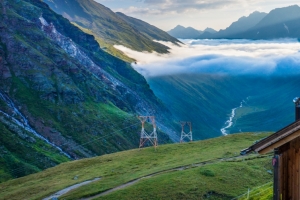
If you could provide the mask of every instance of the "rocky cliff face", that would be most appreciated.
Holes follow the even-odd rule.
[[[2,0],[0,4],[0,120],[0,159],[2,174],[0,172],[0,181],[23,175],[52,166],[69,159],[76,159],[109,153],[131,148],[138,147],[140,123],[135,115],[155,115],[160,123],[164,123],[163,118],[169,113],[152,92],[144,78],[132,69],[129,64],[102,51],[93,36],[85,34],[63,17],[51,11],[47,5],[39,0]],[[160,142],[170,142],[169,136],[159,132]],[[169,131],[170,136],[174,139],[178,136]]]

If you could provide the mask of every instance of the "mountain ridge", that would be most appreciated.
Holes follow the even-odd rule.
[[[254,39],[265,39],[288,38],[300,38],[300,14],[299,16],[300,8],[297,4],[293,6],[290,6],[282,8],[278,8],[273,10],[255,26],[250,29],[249,30],[239,34],[234,34],[229,37],[233,38]]]
[[[206,38],[213,39],[218,39],[222,38],[227,39],[253,39],[257,40],[264,39],[266,40],[284,38],[300,38],[300,24],[299,22],[300,18],[299,11],[300,13],[300,8],[298,5],[288,6],[289,7],[277,8],[272,10],[265,16],[255,25],[247,30],[240,30],[239,32],[227,34],[225,36],[218,33],[209,36]],[[201,37],[204,38],[206,37]]]
[[[185,28],[184,26],[178,25],[176,27],[166,32],[168,33],[174,37],[182,39],[187,39],[196,38],[200,37],[201,34],[206,34],[204,33],[213,34],[217,32],[213,29],[208,27],[202,31],[201,30],[197,30],[192,27],[189,27]]]
[[[128,16],[123,13],[119,12],[116,12],[116,14],[133,27],[138,30],[143,34],[150,38],[148,39],[155,40],[166,41],[171,42],[175,44],[177,43],[181,43],[180,41],[175,38],[171,36],[167,33],[152,25],[148,24],[148,23],[138,19]]]
[[[264,39],[268,40],[268,39],[291,38],[300,38],[300,25],[299,21],[300,17],[300,7],[297,5],[291,5],[291,6],[273,9],[268,13],[260,12],[256,11],[252,13],[248,16],[244,16],[240,18],[234,22],[228,27],[217,32],[209,32],[205,31],[198,34],[194,31],[198,31],[192,28],[195,34],[189,34],[187,37],[183,36],[185,29],[183,26],[178,26],[171,30],[171,34],[177,27],[178,32],[182,31],[182,36],[178,33],[175,34],[174,37],[182,37],[185,39],[256,39],[254,40]]]
[[[123,45],[134,50],[143,51],[155,51],[161,53],[167,53],[169,48],[161,44],[153,41],[149,35],[152,35],[154,27],[146,23],[139,20],[115,13],[108,8],[101,4],[92,0],[68,0],[64,1],[56,0],[44,0],[54,11],[68,18],[71,22],[75,23],[84,28],[91,30],[94,35],[104,40],[112,45]],[[161,30],[155,27],[155,31],[159,30],[160,34],[160,38],[177,44],[178,40],[166,34]],[[143,27],[143,31],[141,33],[136,27]],[[81,12],[78,17],[76,10]],[[68,6],[72,4],[72,9]],[[138,22],[140,26],[136,26],[137,22]],[[155,36],[159,35],[158,31]],[[132,21],[129,24],[128,21]],[[132,24],[136,24],[133,27]]]
[[[240,18],[236,21],[231,24],[230,26],[223,30],[221,30],[218,32],[212,35],[212,38],[225,38],[233,34],[244,32],[252,28],[260,22],[267,14],[268,13],[263,13],[256,11],[247,16],[248,17],[244,16]]]

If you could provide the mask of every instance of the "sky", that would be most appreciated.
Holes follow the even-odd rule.
[[[227,28],[232,22],[237,21],[240,17],[248,15],[255,11],[265,12],[269,13],[272,9],[294,5],[300,5],[299,0],[243,0],[94,0],[117,12],[122,12],[127,15],[143,20],[163,30],[168,31],[178,25],[188,27],[190,26],[199,30],[203,30],[208,27],[218,30]]]
[[[139,73],[143,74],[146,78],[158,76],[186,73],[224,74],[233,75],[286,76],[300,74],[299,65],[300,67],[300,43],[295,39],[283,39],[270,41],[262,40],[222,40],[182,40],[185,45],[177,46],[169,42],[160,42],[170,47],[170,54],[163,54],[143,52],[137,52],[123,46],[117,45],[114,46],[130,57],[135,58],[138,62],[131,64]]]

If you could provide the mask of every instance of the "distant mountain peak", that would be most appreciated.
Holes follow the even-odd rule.
[[[204,32],[194,29],[193,27],[189,27],[185,28],[184,26],[178,25],[177,26],[169,31],[167,32],[172,36],[178,38],[185,39],[189,39],[196,38],[202,34]]]
[[[179,29],[180,30],[187,29],[185,27],[181,25],[177,25],[177,26],[170,30],[170,31],[173,30]]]
[[[258,24],[267,14],[267,13],[255,11],[248,16],[244,16],[239,18],[238,20],[234,22],[228,27],[224,30],[221,30],[221,31],[217,33],[217,39],[218,37],[223,38],[225,38],[230,35],[243,32],[248,30]]]
[[[251,13],[250,12],[249,16],[260,14],[265,13],[263,14],[268,14],[264,12],[255,11]]]
[[[288,21],[294,20],[300,18],[300,7],[297,5],[292,5],[286,7],[278,8],[271,10],[269,14],[258,23],[255,27],[256,28],[264,27],[266,26],[270,26]]]
[[[203,32],[216,33],[217,31],[211,28],[207,27]]]

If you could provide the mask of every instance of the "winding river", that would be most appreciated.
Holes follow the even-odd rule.
[[[225,122],[224,127],[220,129],[220,130],[223,136],[224,134],[224,136],[228,135],[228,129],[232,127],[233,123],[233,120],[236,114],[236,110],[239,108],[242,108],[243,107],[243,103],[247,103],[246,102],[245,100],[242,100],[239,107],[236,107],[231,110],[231,113],[228,120]],[[247,101],[249,97],[247,97],[246,99]]]

